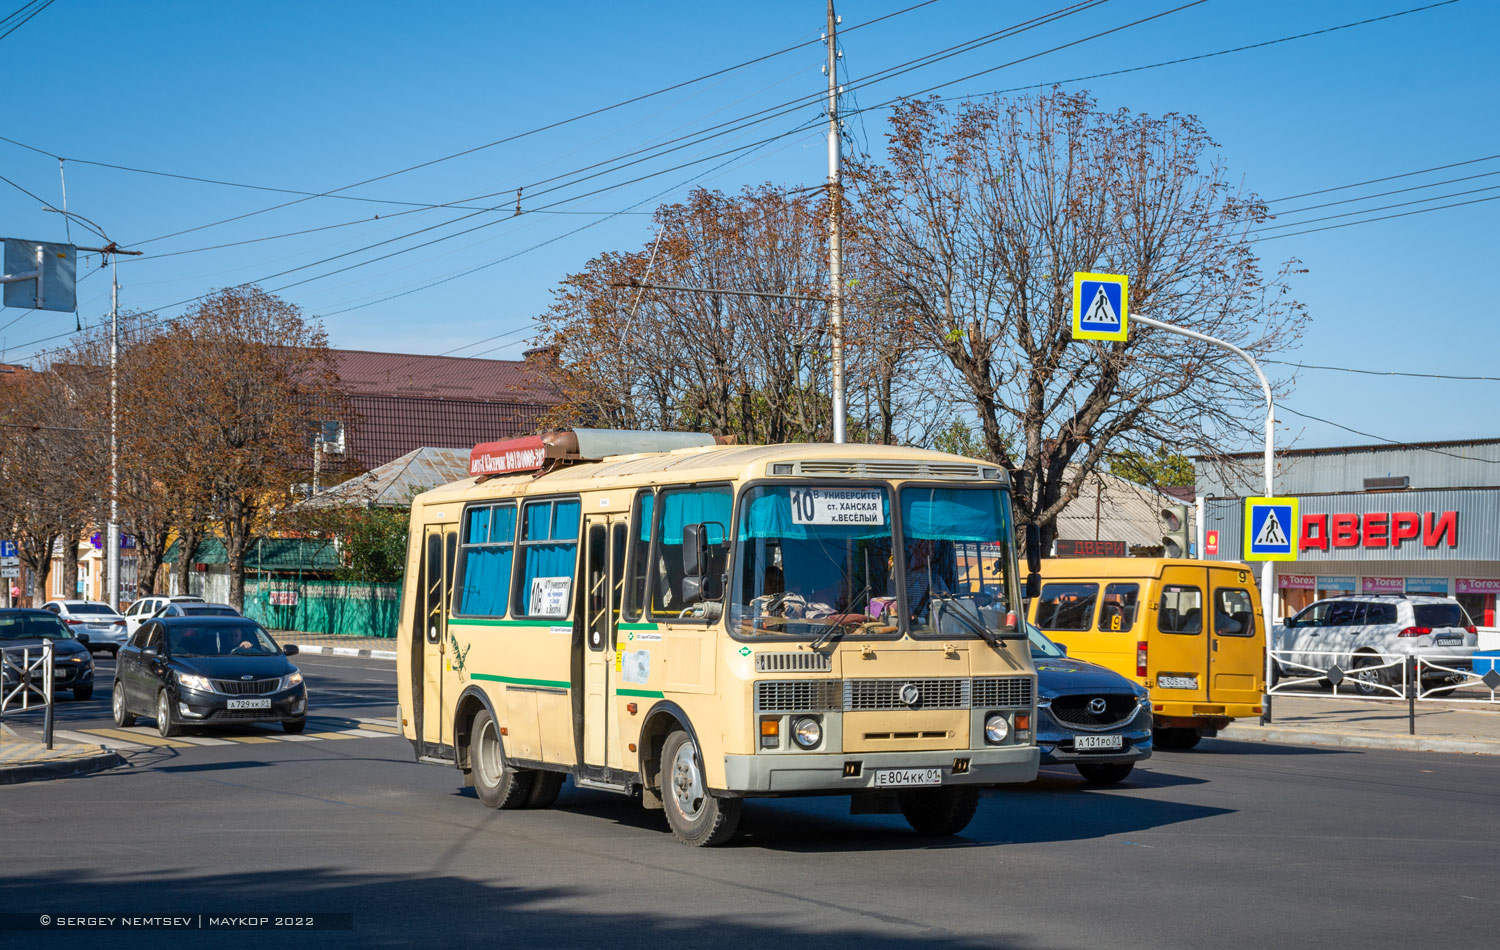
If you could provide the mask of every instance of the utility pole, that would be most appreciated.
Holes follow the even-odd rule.
[[[835,13],[833,0],[828,0],[826,29],[828,90],[829,234],[829,265],[830,279],[829,318],[832,358],[831,374],[832,392],[833,443],[847,442],[844,364],[844,339],[842,313],[841,192],[841,135],[838,100],[837,62],[841,55],[837,47],[837,28],[839,20]]]
[[[77,250],[95,252],[108,257],[111,270],[110,395],[110,464],[109,487],[110,512],[107,533],[107,568],[108,602],[113,609],[119,610],[120,592],[119,457],[118,440],[118,365],[119,343],[117,262],[119,254],[140,255],[141,251],[124,251],[106,237],[106,246],[97,248],[78,247]],[[75,217],[88,221],[84,216],[71,213]]]

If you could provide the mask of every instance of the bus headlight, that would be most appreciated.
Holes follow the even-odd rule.
[[[809,717],[803,717],[794,721],[792,730],[794,742],[800,747],[806,749],[813,749],[821,742],[821,725],[817,719]]]
[[[985,732],[986,740],[992,744],[999,744],[1005,741],[1010,732],[1010,724],[1003,714],[995,713],[989,715],[985,721]]]

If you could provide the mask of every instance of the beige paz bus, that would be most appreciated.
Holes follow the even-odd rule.
[[[399,719],[420,761],[457,767],[485,805],[501,808],[547,808],[567,775],[580,787],[639,796],[646,808],[663,809],[673,833],[690,846],[719,844],[733,835],[744,797],[851,794],[855,813],[900,811],[919,834],[954,835],[970,823],[982,787],[1032,781],[1039,761],[1033,737],[1035,675],[1022,625],[1008,482],[992,464],[935,452],[877,445],[726,446],[710,435],[578,429],[475,446],[470,477],[414,498],[398,652]]]

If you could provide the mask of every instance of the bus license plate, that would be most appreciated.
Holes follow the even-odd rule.
[[[231,710],[266,709],[270,709],[271,701],[269,698],[253,698],[251,699],[231,699],[227,700],[227,708]]]
[[[1118,735],[1104,735],[1084,736],[1080,735],[1075,737],[1074,741],[1075,751],[1120,751],[1123,747],[1122,737]]]
[[[942,770],[938,768],[927,768],[923,769],[880,769],[872,770],[872,787],[890,787],[940,785],[942,780]]]
[[[1168,676],[1164,675],[1158,677],[1158,686],[1162,688],[1184,689],[1195,690],[1199,687],[1196,677],[1188,676]]]

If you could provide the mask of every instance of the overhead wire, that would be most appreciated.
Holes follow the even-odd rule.
[[[485,143],[369,178],[335,189],[305,195],[289,202],[133,243],[134,247],[276,210],[320,197],[328,197],[371,183],[384,180],[551,130],[623,107],[758,63],[813,44],[820,40],[807,40],[769,53],[643,94],[632,97]],[[937,0],[922,1],[847,28],[849,32],[905,14],[937,2]]]
[[[1303,369],[1326,371],[1333,371],[1385,377],[1404,377],[1456,381],[1500,382],[1500,377],[1492,376],[1444,374],[1403,371],[1376,370],[1361,368],[1306,363],[1272,359],[1262,359],[1261,362]]]
[[[1429,446],[1417,443],[1404,442],[1356,429],[1331,420],[1299,411],[1279,402],[1276,410],[1284,410],[1305,419],[1334,427],[1362,437],[1404,448],[1419,450],[1463,460],[1500,465],[1500,459],[1486,459],[1449,452]]]
[[[56,0],[44,0],[39,6],[13,25],[3,33],[0,33],[0,40],[4,40],[26,23],[51,5]],[[24,5],[23,7],[9,15],[8,19],[15,16],[25,9]],[[4,26],[1,22],[0,26]]]

